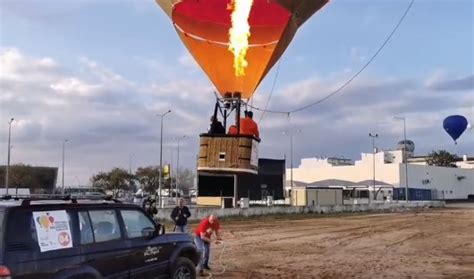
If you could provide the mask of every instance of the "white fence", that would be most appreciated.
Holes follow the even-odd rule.
[[[403,201],[399,202],[363,204],[323,206],[268,206],[244,208],[204,208],[194,207],[190,208],[191,216],[190,220],[199,220],[211,214],[214,214],[220,217],[236,217],[241,216],[245,217],[278,214],[294,214],[311,213],[315,214],[328,213],[357,212],[392,212],[412,210],[421,208],[436,207],[445,207],[445,201],[411,201],[407,203]],[[170,219],[172,208],[158,209],[157,218],[163,220]]]

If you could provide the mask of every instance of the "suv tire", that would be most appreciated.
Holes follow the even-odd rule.
[[[176,279],[192,279],[196,278],[196,270],[194,265],[193,262],[189,259],[185,257],[178,257],[174,265],[171,270],[171,278]]]

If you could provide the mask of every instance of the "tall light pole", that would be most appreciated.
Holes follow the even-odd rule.
[[[64,195],[65,189],[64,179],[65,169],[65,148],[66,142],[70,141],[68,139],[64,139],[62,145],[62,195]]]
[[[290,130],[290,132],[283,132],[283,134],[289,135],[290,139],[290,194],[291,192],[290,199],[290,204],[292,203],[293,189],[293,136],[295,132],[301,133],[302,131],[301,129],[298,129],[294,130]]]
[[[395,116],[394,119],[403,121],[404,131],[404,142],[403,159],[405,166],[405,182],[406,196],[405,194],[406,202],[410,201],[409,200],[408,185],[408,171],[407,152],[407,147],[406,128],[406,121],[405,117],[401,117]]]
[[[168,111],[162,114],[158,114],[157,112],[156,116],[158,116],[161,118],[160,135],[160,156],[159,175],[159,190],[158,197],[159,195],[159,200],[158,204],[160,208],[163,208],[162,199],[162,174],[163,170],[162,161],[162,152],[163,132],[163,123],[164,117],[171,112],[170,108]]]
[[[131,176],[132,172],[132,158],[134,154],[132,153],[130,153],[129,158],[129,173]]]
[[[14,118],[11,118],[9,122],[8,121],[9,127],[8,142],[7,161],[6,173],[5,177],[5,181],[6,195],[8,195],[8,191],[9,175],[10,158],[11,146],[11,127],[14,120]]]
[[[178,193],[179,179],[180,173],[179,175],[179,170],[180,152],[180,141],[186,137],[185,134],[177,139],[178,143],[177,152],[177,159],[176,176],[176,204],[178,204]]]
[[[373,155],[373,184],[374,198],[374,202],[376,198],[375,194],[377,193],[375,191],[376,187],[376,183],[375,174],[376,176],[375,169],[375,158],[376,154],[375,139],[378,138],[378,134],[376,133],[369,133],[369,137],[373,138],[372,139]],[[369,192],[369,204],[370,202],[370,190]]]
[[[131,189],[132,185],[132,157],[135,155],[132,153],[130,153],[129,158],[129,186]],[[135,189],[132,190],[135,192]]]

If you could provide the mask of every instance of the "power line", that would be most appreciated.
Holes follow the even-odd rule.
[[[257,107],[249,106],[256,110],[270,113],[289,114],[305,110],[316,105],[320,104],[339,93],[345,88],[363,72],[373,61],[385,47],[401,25],[411,9],[413,5],[415,0],[411,0],[408,6],[391,32],[382,44],[367,62],[367,63],[362,66],[360,70],[355,73],[355,74],[339,87],[335,90],[322,98],[312,103],[296,109],[287,111],[269,110],[267,108],[263,109]]]
[[[278,62],[278,63],[275,76],[274,79],[270,92],[269,96],[265,105],[265,107],[261,116],[258,122],[258,124],[259,126],[264,117],[273,94],[277,79],[278,79],[280,66],[281,58]],[[253,104],[249,105],[252,107]]]

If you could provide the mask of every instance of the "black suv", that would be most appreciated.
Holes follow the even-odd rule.
[[[97,201],[74,198],[51,199],[25,198],[24,199],[5,197],[0,200],[0,278],[25,279],[29,278],[78,279],[109,278],[196,278],[195,268],[199,257],[190,235],[174,233],[165,234],[164,227],[158,224],[139,207],[110,200]]]

